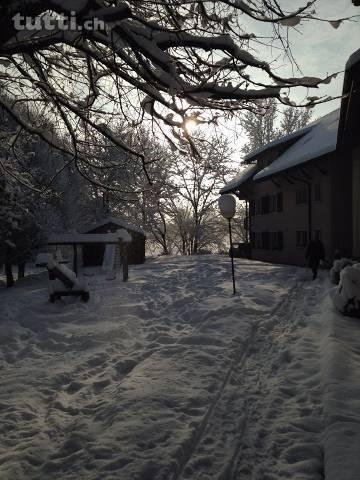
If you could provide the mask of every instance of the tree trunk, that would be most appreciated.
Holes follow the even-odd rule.
[[[12,270],[12,265],[10,264],[5,264],[5,265],[6,283],[8,288],[13,286],[15,282],[14,281]]]
[[[162,240],[163,254],[165,255],[169,255],[169,250],[167,244],[167,242],[165,234],[161,234]]]
[[[25,264],[26,266],[25,261],[24,263],[18,264],[18,280],[19,280],[25,277]]]

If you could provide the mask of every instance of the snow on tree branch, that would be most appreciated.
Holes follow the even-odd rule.
[[[144,165],[147,161],[123,139],[115,134],[120,119],[136,129],[147,117],[167,128],[181,127],[194,111],[208,111],[210,116],[225,111],[258,110],[258,100],[274,98],[290,106],[294,103],[287,95],[295,87],[318,88],[332,80],[333,74],[322,79],[309,76],[281,78],[272,59],[259,59],[250,52],[257,41],[256,35],[247,31],[246,18],[275,25],[280,33],[299,25],[304,21],[316,21],[314,9],[317,0],[291,2],[293,10],[284,10],[276,0],[168,1],[73,0],[25,0],[21,2],[8,0],[0,5],[0,100],[24,128],[49,140],[49,134],[34,124],[34,117],[45,119],[53,131],[50,136],[66,146],[65,150],[77,158],[91,158],[92,148],[87,139],[95,136],[99,142],[111,142],[131,155],[140,157]],[[337,29],[345,19],[320,19],[328,22]],[[308,102],[310,106],[325,100],[320,96],[310,96]]]

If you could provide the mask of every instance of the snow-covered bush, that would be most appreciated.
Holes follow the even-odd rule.
[[[343,258],[338,259],[333,262],[333,265],[330,271],[330,279],[332,283],[337,285],[339,283],[340,279],[340,274],[341,270],[345,268],[347,266],[352,265],[352,263],[351,259],[345,257],[341,257]]]
[[[345,315],[358,316],[360,317],[360,262],[352,266],[347,266],[340,271],[340,282],[338,286],[332,289],[330,293],[334,305],[336,309]]]

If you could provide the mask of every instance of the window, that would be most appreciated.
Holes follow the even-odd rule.
[[[283,231],[273,232],[265,232],[252,232],[251,239],[252,247],[256,249],[275,250],[283,250]]]
[[[261,233],[256,232],[252,232],[251,235],[251,239],[252,247],[256,249],[258,249],[262,248],[262,242]]]
[[[250,216],[263,215],[268,214],[274,212],[283,212],[283,195],[281,191],[277,194],[273,195],[265,195],[260,198],[251,200],[250,203]]]
[[[265,249],[270,249],[270,232],[262,232],[261,236],[262,240],[262,248]]]
[[[268,214],[270,210],[270,197],[268,194],[267,196],[263,196],[261,199],[261,213],[264,214]]]
[[[271,249],[273,250],[277,250],[277,245],[278,241],[277,236],[277,232],[271,232]]]
[[[271,195],[269,201],[269,213],[276,212],[277,210],[277,196],[275,195]]]
[[[307,245],[307,238],[308,236],[307,231],[296,231],[296,246],[299,247],[306,247]]]
[[[255,248],[261,249],[262,247],[262,240],[261,233],[256,233],[255,236],[256,236],[255,241]]]
[[[281,231],[277,231],[279,232],[271,232],[271,249],[274,250],[282,250],[283,248],[283,232]]]
[[[303,189],[296,190],[296,204],[303,204],[307,203],[308,199],[308,190],[305,188]]]
[[[315,184],[314,187],[314,201],[321,201],[321,185],[319,184]]]

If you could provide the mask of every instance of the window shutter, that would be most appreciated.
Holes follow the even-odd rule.
[[[278,231],[277,234],[277,246],[278,250],[283,250],[283,233],[282,231]]]
[[[277,195],[277,210],[278,212],[282,212],[283,210],[283,193],[281,192],[280,191]]]

